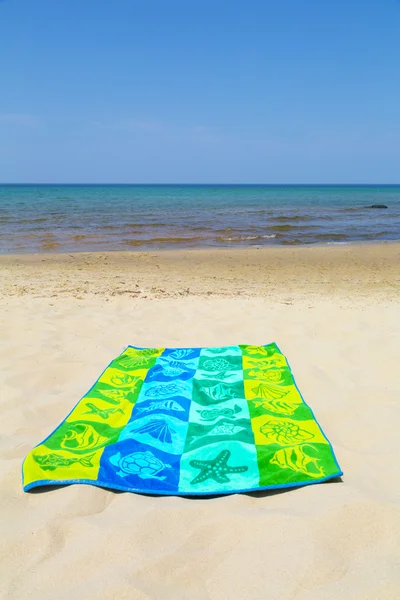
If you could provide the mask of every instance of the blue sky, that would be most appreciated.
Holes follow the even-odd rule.
[[[400,1],[394,0],[157,0],[0,0],[0,182],[93,182],[338,183],[400,183]]]

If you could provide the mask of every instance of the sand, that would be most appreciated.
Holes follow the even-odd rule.
[[[369,246],[138,253],[0,256],[0,301],[1,323],[0,352],[0,597],[8,599],[73,600],[178,599],[369,600],[397,600],[400,596],[400,498],[399,471],[400,244]],[[113,357],[129,343],[141,346],[194,346],[245,343],[263,344],[275,340],[289,359],[300,388],[333,445],[344,475],[341,481],[285,491],[226,496],[209,499],[164,498],[119,493],[82,485],[23,494],[21,486],[21,462],[28,451],[54,429]]]

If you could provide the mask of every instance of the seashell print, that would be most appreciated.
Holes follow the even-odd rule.
[[[172,434],[177,432],[169,426],[164,419],[155,419],[151,421],[132,430],[134,432],[141,434],[147,434],[156,439],[164,443],[172,443]]]
[[[173,358],[178,360],[183,359],[192,354],[192,350],[190,349],[178,349],[169,354],[169,357]]]
[[[118,364],[122,367],[128,369],[134,369],[146,366],[148,365],[149,358],[147,358],[144,356],[124,356],[124,357],[119,360],[118,359]]]
[[[251,389],[258,397],[263,398],[269,400],[278,399],[283,397],[288,394],[288,391],[281,388],[273,384],[265,383],[261,383],[256,387]]]

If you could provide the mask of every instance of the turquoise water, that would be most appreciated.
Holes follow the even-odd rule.
[[[64,252],[219,246],[252,246],[339,243],[400,240],[400,185],[384,186],[324,186],[212,185],[0,185],[0,253],[60,251]],[[386,204],[388,209],[370,209],[371,204]]]

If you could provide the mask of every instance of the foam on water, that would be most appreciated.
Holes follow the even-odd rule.
[[[250,246],[363,242],[400,240],[400,186],[324,186],[200,185],[163,186],[127,185],[2,185],[0,189],[0,253],[23,252],[122,250],[216,246]],[[388,210],[377,210],[370,208],[374,204],[386,204]]]

